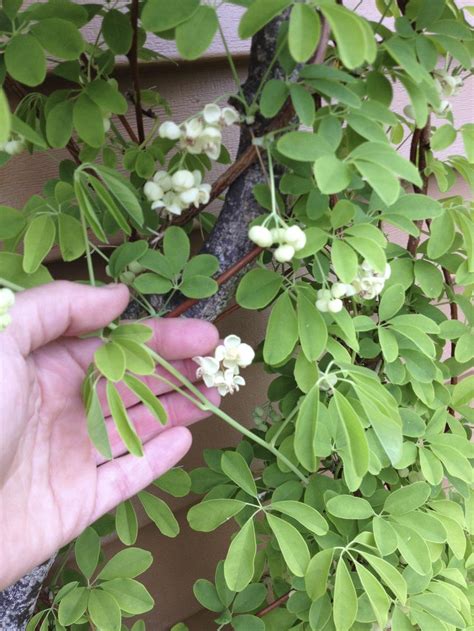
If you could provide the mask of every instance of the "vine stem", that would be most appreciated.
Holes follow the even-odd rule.
[[[157,353],[148,348],[149,354],[157,364],[164,368],[194,394],[196,398],[200,403],[199,408],[211,412],[222,419],[230,426],[254,442],[267,450],[277,457],[286,466],[302,481],[304,485],[308,484],[307,478],[285,455],[280,453],[278,449],[254,433],[208,400],[197,387],[179,372],[176,368]],[[182,392],[179,386],[175,386],[176,391]]]
[[[294,590],[291,590],[280,597],[263,609],[255,614],[257,617],[261,618],[289,600],[290,596],[294,593]]]

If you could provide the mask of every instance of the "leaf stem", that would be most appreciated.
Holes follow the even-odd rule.
[[[22,287],[21,286],[14,283],[5,279],[2,277],[0,277],[0,285],[2,285],[12,290],[17,292],[26,290]]]

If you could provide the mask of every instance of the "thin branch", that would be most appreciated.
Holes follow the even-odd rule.
[[[127,119],[124,115],[118,115],[118,118],[132,141],[133,142],[137,144],[139,144],[139,140],[136,135],[133,129],[130,125]]]
[[[141,98],[138,61],[138,27],[139,5],[139,0],[132,0],[130,7],[130,17],[133,33],[133,37],[131,47],[127,56],[129,60],[134,91],[134,97],[136,122],[138,133],[138,139],[141,144],[145,139],[143,116],[141,104]]]
[[[288,601],[293,592],[294,591],[290,591],[277,599],[269,605],[260,611],[255,614],[258,617],[262,618],[267,614],[280,606]]]

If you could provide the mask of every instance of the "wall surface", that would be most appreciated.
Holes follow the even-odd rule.
[[[156,600],[156,608],[146,618],[152,631],[164,631],[177,621],[185,620],[192,631],[207,631],[215,628],[208,615],[202,613],[192,594],[192,584],[199,577],[212,578],[217,561],[224,556],[231,527],[222,527],[213,534],[194,533],[188,528],[185,517],[187,507],[198,498],[190,497],[172,502],[183,530],[177,539],[166,539],[142,516],[142,526],[137,544],[154,552],[155,564],[144,576],[145,582]],[[174,120],[180,121],[223,94],[233,92],[234,86],[224,54],[224,46],[218,36],[204,59],[195,64],[181,63],[174,65],[166,62],[143,66],[143,86],[155,85],[172,106]],[[40,192],[45,181],[56,175],[58,161],[68,156],[63,150],[45,154],[21,155],[0,170],[0,203],[20,208],[31,195]],[[188,470],[201,464],[201,453],[204,448],[229,446],[238,440],[238,435],[217,419],[208,419],[193,427],[194,445],[182,464]],[[249,423],[252,409],[264,400],[268,379],[256,368],[250,368],[245,374],[248,384],[243,393],[225,400],[224,407],[236,418]],[[264,315],[240,310],[234,313],[219,325],[222,337],[230,332],[240,334],[246,342],[255,345],[262,339],[265,323]],[[230,48],[236,56],[238,72],[244,77],[249,43],[238,38],[237,27],[242,8],[224,4],[219,10],[224,34]],[[462,94],[453,101],[457,126],[472,120],[473,84],[472,80]],[[54,276],[58,278],[84,278],[85,267],[81,263],[65,267],[57,264],[51,265]],[[147,45],[177,62],[178,58],[174,44],[151,37]],[[350,0],[344,4],[351,7],[360,5],[359,11],[374,19],[378,19],[374,0]],[[125,62],[117,75],[124,87],[128,87],[128,72]],[[237,140],[237,129],[229,130],[228,145],[234,154]],[[406,103],[405,95],[399,91],[396,95],[396,108],[400,112]],[[459,140],[444,153],[462,153],[462,146]],[[110,542],[106,553],[111,555],[121,547],[117,542]],[[461,182],[456,190],[467,196],[467,186]],[[49,90],[58,87],[58,82],[52,78],[48,84]],[[209,180],[219,173],[222,167],[215,170]],[[133,125],[133,112],[129,112],[129,120]],[[467,0],[463,0],[458,6],[470,4]],[[94,25],[87,35],[92,38]]]

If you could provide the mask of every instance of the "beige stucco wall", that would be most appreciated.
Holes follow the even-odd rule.
[[[223,527],[213,534],[193,533],[187,526],[185,516],[187,507],[198,498],[188,497],[170,503],[176,508],[182,531],[178,538],[170,540],[160,535],[155,527],[144,520],[137,544],[154,552],[155,564],[143,577],[156,602],[155,610],[145,617],[152,631],[164,631],[177,621],[186,620],[192,631],[205,631],[216,628],[211,617],[202,613],[192,594],[192,583],[199,577],[212,578],[217,561],[225,555],[230,527]],[[180,121],[223,93],[232,93],[234,86],[223,55],[222,45],[217,39],[206,60],[193,64],[147,66],[143,71],[143,85],[155,85],[172,104],[175,120]],[[56,175],[58,161],[68,156],[64,150],[30,155],[22,154],[0,170],[0,203],[20,207],[34,193],[39,193],[45,180]],[[201,453],[204,448],[228,446],[238,440],[237,434],[217,419],[209,419],[192,428],[194,440],[193,447],[183,463],[188,470],[201,464]],[[225,401],[224,408],[238,419],[249,422],[251,411],[265,396],[267,378],[255,367],[245,373],[248,384],[243,393]],[[263,315],[239,310],[218,325],[223,336],[231,332],[239,334],[249,343],[256,344],[261,340],[265,324]],[[248,44],[240,41],[236,36],[236,26],[241,9],[225,7],[223,17],[224,29],[232,48],[238,55],[237,68],[244,77]],[[454,107],[459,124],[472,118],[473,91],[471,82],[462,95],[455,100]],[[51,267],[55,277],[81,278],[86,275],[81,263],[65,266],[52,263]],[[173,45],[153,42],[153,46],[161,46],[160,51],[175,57]],[[228,143],[234,152],[238,134],[236,129],[229,131]],[[107,545],[107,554],[112,554],[121,547],[116,541]],[[118,74],[118,78],[127,86],[126,66]],[[373,0],[367,0],[366,5],[369,16],[373,11]],[[397,95],[397,103],[401,110],[404,103],[404,95]],[[458,191],[467,196],[467,187],[461,182]],[[463,151],[459,142],[447,152]],[[55,80],[50,80],[50,89],[59,86]],[[129,113],[129,119],[133,125],[133,112]],[[214,176],[223,168],[217,167]]]

